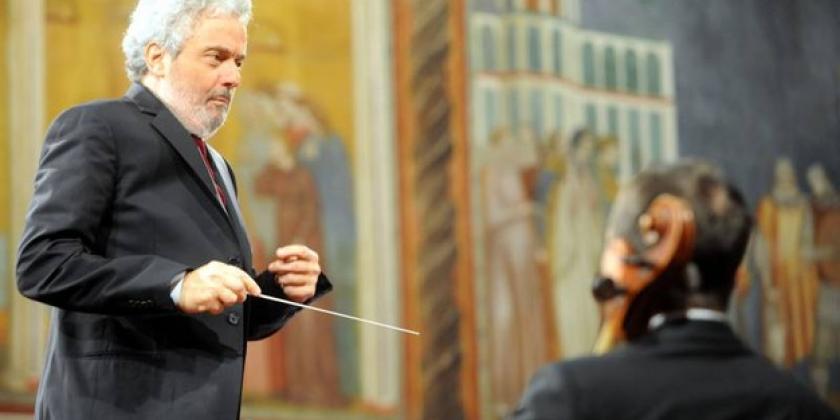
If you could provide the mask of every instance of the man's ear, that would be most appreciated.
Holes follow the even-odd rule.
[[[149,74],[159,78],[163,77],[166,73],[168,64],[166,58],[166,49],[156,43],[148,43],[144,49],[144,57]]]

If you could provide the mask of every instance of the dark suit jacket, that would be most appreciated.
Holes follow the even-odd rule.
[[[812,392],[745,347],[726,324],[706,321],[678,321],[669,323],[623,348],[602,357],[589,357],[546,366],[535,375],[513,416],[516,420],[554,419],[655,420],[690,420],[835,419],[835,414]]]
[[[252,257],[244,230],[229,199],[227,213],[216,198],[209,175],[188,132],[156,97],[142,85],[134,84],[123,99],[88,103],[66,111],[50,126],[44,146],[17,265],[18,287],[23,295],[54,307],[47,360],[36,402],[37,419],[233,419],[238,418],[246,341],[263,338],[280,328],[297,308],[252,298],[219,314],[189,316],[177,310],[170,296],[173,278],[188,269],[216,260],[239,266],[256,277],[264,293],[284,297],[268,271],[256,276],[251,267]],[[318,281],[317,296],[331,288],[323,275]]]

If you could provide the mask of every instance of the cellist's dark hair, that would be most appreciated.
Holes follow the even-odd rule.
[[[638,173],[621,191],[615,203],[608,225],[607,237],[625,237],[637,252],[645,248],[638,222],[639,216],[645,212],[652,201],[661,194],[670,194],[686,200],[694,213],[696,230],[691,261],[700,273],[699,291],[712,294],[725,306],[734,284],[736,272],[743,258],[752,226],[752,219],[741,194],[731,183],[727,181],[717,167],[705,161],[685,160],[676,163],[652,166]]]

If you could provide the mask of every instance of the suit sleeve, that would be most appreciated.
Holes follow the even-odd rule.
[[[302,308],[261,299],[249,298],[245,302],[248,320],[247,335],[247,340],[259,340],[269,336],[278,330],[296,313]],[[274,274],[269,271],[265,271],[255,278],[263,293],[269,295],[281,298],[288,299],[283,290],[274,280]],[[332,285],[326,276],[322,273],[318,278],[315,295],[304,303],[310,304],[328,292],[332,290]]]
[[[245,307],[247,322],[246,339],[251,340],[259,340],[267,337],[280,329],[295,314],[302,308],[261,299],[250,298],[245,301]],[[275,275],[267,270],[258,275],[251,269],[251,274],[259,285],[263,293],[271,296],[288,299],[283,290],[275,281]],[[317,280],[315,296],[303,303],[309,304],[328,292],[332,290],[332,285],[326,276],[322,272]],[[235,175],[229,164],[225,162],[227,171],[230,176],[234,193],[238,193]]]
[[[24,296],[49,305],[75,311],[109,314],[156,313],[177,310],[169,295],[173,278],[188,267],[157,255],[134,255],[106,256],[110,229],[120,228],[113,215],[119,164],[112,132],[95,110],[88,106],[68,110],[57,119],[48,131],[35,181],[34,192],[27,216],[23,237],[18,251],[17,286]]]
[[[554,364],[541,368],[532,378],[511,418],[515,420],[563,420],[580,418],[574,414],[573,398],[567,377],[563,374],[562,365]]]

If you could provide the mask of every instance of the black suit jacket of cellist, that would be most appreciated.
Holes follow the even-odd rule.
[[[518,420],[748,420],[834,420],[838,417],[814,392],[795,380],[793,376],[778,369],[767,360],[748,349],[736,336],[728,325],[722,322],[673,320],[621,348],[601,357],[585,357],[547,365],[535,374],[512,418]]]
[[[44,145],[18,259],[18,287],[23,295],[54,307],[46,364],[37,397],[36,417],[40,419],[236,419],[239,414],[246,340],[260,339],[278,330],[297,308],[251,298],[219,315],[186,315],[176,308],[170,296],[173,279],[180,273],[215,260],[238,266],[255,276],[264,293],[284,297],[270,273],[254,274],[249,244],[233,200],[229,198],[226,210],[216,198],[209,174],[189,133],[167,108],[143,85],[133,84],[124,98],[81,105],[65,111],[50,127]],[[316,298],[331,288],[323,274],[318,281]]]

